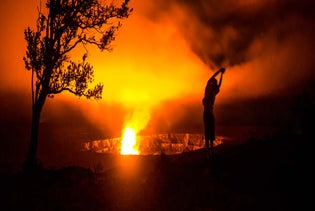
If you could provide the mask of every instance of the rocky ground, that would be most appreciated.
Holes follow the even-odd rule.
[[[216,154],[207,161],[203,149],[176,155],[152,156],[122,156],[118,155],[107,159],[105,153],[99,158],[104,161],[90,168],[72,166],[51,170],[45,170],[33,175],[26,175],[22,173],[2,174],[0,182],[0,210],[210,210],[214,211],[231,210],[314,210],[314,149],[313,140],[303,137],[292,137],[281,136],[262,139],[253,138],[241,143],[225,143],[216,147]],[[111,161],[111,166],[105,163]]]

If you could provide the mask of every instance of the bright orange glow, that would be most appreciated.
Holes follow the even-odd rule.
[[[131,154],[135,155],[140,154],[139,150],[138,149],[138,144],[136,138],[137,133],[138,133],[143,129],[145,128],[149,121],[150,117],[150,115],[148,109],[142,108],[138,108],[128,115],[125,121],[125,125],[127,125],[124,127],[120,153],[123,154]]]
[[[78,63],[84,54],[88,53],[88,61],[94,68],[95,81],[91,86],[101,82],[104,86],[102,100],[96,101],[77,97],[68,92],[64,92],[53,99],[47,99],[47,112],[43,112],[43,118],[49,119],[51,115],[61,119],[66,116],[64,103],[76,109],[85,119],[84,124],[93,126],[104,137],[121,137],[124,129],[128,124],[139,136],[145,133],[166,132],[172,132],[173,127],[179,125],[184,129],[191,121],[195,125],[199,125],[202,132],[202,106],[201,101],[207,81],[219,67],[213,65],[211,54],[233,59],[245,56],[243,62],[232,66],[221,64],[227,68],[219,94],[216,99],[216,106],[225,103],[230,105],[241,98],[257,98],[261,96],[272,94],[285,93],[290,89],[296,87],[300,81],[313,78],[314,57],[312,45],[313,32],[302,30],[291,33],[293,28],[312,29],[308,27],[313,21],[303,22],[312,16],[299,16],[298,12],[293,14],[285,13],[288,20],[280,26],[276,25],[282,22],[275,18],[270,26],[264,25],[257,37],[253,37],[249,40],[242,36],[243,32],[237,25],[229,24],[228,18],[240,12],[244,18],[262,11],[273,8],[284,8],[282,4],[273,0],[265,1],[257,0],[235,1],[236,10],[226,10],[227,1],[222,1],[213,15],[200,16],[195,13],[197,7],[189,8],[187,4],[182,4],[177,1],[166,5],[166,1],[152,1],[130,1],[130,6],[135,9],[128,19],[122,20],[122,26],[118,31],[111,45],[113,51],[109,52],[105,51],[101,52],[97,47],[90,45],[83,46],[79,44],[69,55],[71,60]],[[23,32],[28,26],[35,30],[40,0],[32,1],[16,0],[18,1],[0,1],[0,18],[7,21],[0,21],[0,26],[6,33],[0,33],[0,46],[4,46],[6,50],[0,52],[0,93],[21,93],[25,96],[30,97],[30,72],[26,70],[22,59],[25,55],[26,45]],[[221,20],[227,21],[219,30],[207,24],[217,19],[201,20],[200,18],[214,18],[222,16]],[[241,43],[237,48],[244,44],[250,45],[238,53],[232,48],[235,43]],[[142,117],[133,118],[134,113],[141,113],[141,109],[145,111]],[[277,33],[285,35],[280,41],[277,37]],[[42,9],[46,6],[42,0]],[[256,30],[249,34],[256,35]],[[129,121],[136,118],[137,122]],[[109,2],[122,2],[120,1],[105,1]],[[241,29],[247,30],[245,25]],[[249,31],[253,28],[249,25]],[[211,5],[205,4],[206,8]]]
[[[192,95],[202,93],[204,84],[208,78],[209,70],[205,64],[191,51],[189,45],[172,22],[159,23],[146,19],[138,12],[133,14],[124,22],[117,35],[115,42],[114,50],[109,53],[105,53],[100,56],[99,50],[92,48],[89,55],[89,61],[93,64],[95,72],[95,83],[100,82],[104,84],[103,97],[103,101],[119,103],[129,107],[135,107],[144,105],[148,107],[156,106],[161,102],[171,99],[178,96]],[[134,5],[138,7],[141,5]]]
[[[136,134],[135,130],[132,128],[128,126],[124,129],[124,131],[122,141],[121,149],[120,153],[124,155],[138,155],[139,153],[138,148],[137,150]]]

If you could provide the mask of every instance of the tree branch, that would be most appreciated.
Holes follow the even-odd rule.
[[[61,55],[65,55],[75,48],[78,44],[82,42],[82,39],[81,38],[77,38],[79,39],[70,47],[64,50],[61,54]]]

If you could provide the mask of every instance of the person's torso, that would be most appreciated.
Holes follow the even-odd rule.
[[[211,86],[207,85],[205,90],[205,94],[202,103],[203,101],[203,105],[208,108],[211,109],[213,108],[215,100],[215,98],[219,91],[219,87],[217,85],[213,85]]]

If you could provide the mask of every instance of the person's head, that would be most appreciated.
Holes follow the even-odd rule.
[[[212,85],[217,85],[217,81],[216,78],[210,78],[210,80],[208,82],[209,85],[214,86]]]

